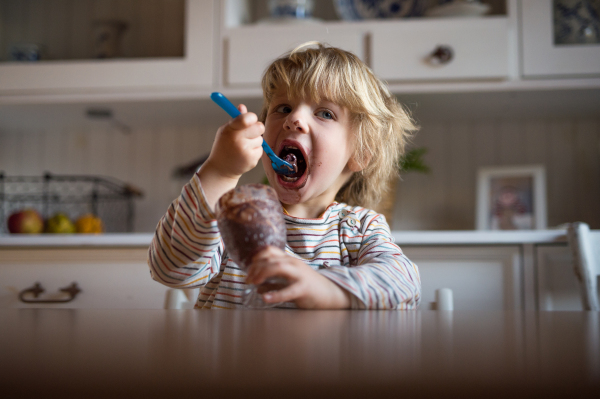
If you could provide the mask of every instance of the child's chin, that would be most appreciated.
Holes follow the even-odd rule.
[[[277,175],[277,182],[279,186],[285,189],[292,190],[297,190],[302,188],[306,185],[309,175],[305,174],[295,180],[291,180],[281,175]]]

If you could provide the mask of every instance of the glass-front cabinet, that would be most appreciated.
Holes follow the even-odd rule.
[[[579,77],[600,75],[600,1],[596,0],[525,0],[520,2],[521,11],[522,49],[522,60],[523,76],[527,78],[548,77]]]
[[[213,0],[0,0],[0,94],[29,91],[37,93],[84,89],[122,90],[139,89],[192,89],[196,87],[209,87],[212,81],[213,25]]]

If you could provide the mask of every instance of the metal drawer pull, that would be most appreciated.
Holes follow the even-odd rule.
[[[35,299],[46,290],[37,281],[34,286],[27,288],[23,290],[19,293],[19,298],[22,302],[27,303],[66,303],[72,301],[81,291],[81,290],[74,281],[70,286],[60,289],[60,291],[69,294],[69,297],[64,299],[36,299],[34,300],[30,299],[26,299],[25,296],[29,293],[33,295]]]
[[[451,46],[444,45],[438,45],[433,52],[429,55],[428,60],[430,64],[435,65],[442,65],[447,64],[451,62],[454,56],[454,52]]]

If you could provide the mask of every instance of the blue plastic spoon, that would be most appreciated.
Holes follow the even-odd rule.
[[[295,173],[295,169],[293,165],[283,160],[276,155],[263,138],[262,145],[263,149],[271,161],[272,168],[277,174],[288,175],[292,175]],[[211,95],[211,99],[224,110],[233,118],[234,118],[240,115],[240,111],[222,94],[218,92],[213,92]]]

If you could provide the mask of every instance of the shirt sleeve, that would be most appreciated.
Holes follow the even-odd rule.
[[[165,285],[176,288],[193,288],[203,286],[218,273],[223,255],[223,245],[214,213],[209,206],[201,186],[200,180],[196,174],[183,188],[179,197],[175,199],[159,222],[148,252],[148,263],[151,275],[153,279]]]
[[[362,236],[355,264],[348,266],[333,266],[319,271],[325,276],[352,294],[352,309],[416,309],[420,301],[421,287],[419,272],[417,266],[406,257],[394,242],[384,216],[370,211],[362,220],[361,232]]]

